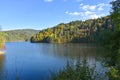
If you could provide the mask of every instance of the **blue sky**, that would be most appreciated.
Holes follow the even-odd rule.
[[[52,27],[62,22],[66,23],[71,21],[78,20],[84,20],[92,18],[97,18],[99,17],[108,15],[111,7],[111,5],[109,4],[111,0],[0,0],[0,25],[2,26],[2,30],[22,29],[27,29],[25,28],[33,29],[37,29],[39,30],[44,29],[50,27]]]

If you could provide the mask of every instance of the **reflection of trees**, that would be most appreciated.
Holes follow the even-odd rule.
[[[2,80],[3,74],[4,73],[3,68],[5,56],[4,55],[0,55],[0,80]]]
[[[46,49],[48,50],[44,50],[46,54],[47,53],[51,55],[54,55],[58,57],[72,58],[83,57],[84,56],[93,58],[91,57],[93,57],[101,55],[99,53],[102,51],[98,51],[97,47],[98,48],[96,45],[92,44],[82,44],[84,43],[78,44],[73,44],[69,43],[71,44],[48,44],[45,49]]]

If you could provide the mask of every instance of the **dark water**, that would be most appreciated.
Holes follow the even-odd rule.
[[[13,42],[9,43],[6,43],[6,46],[7,50],[5,55],[0,55],[0,74],[1,74],[0,78],[4,80],[48,80],[50,76],[50,72],[53,71],[58,71],[63,68],[68,60],[74,60],[78,58],[79,56],[81,59],[84,58],[86,55],[88,63],[91,67],[94,63],[95,65],[96,63],[98,71],[99,70],[104,68],[103,67],[101,64],[102,55],[100,55],[102,52],[102,50],[95,45],[93,44],[54,44],[38,43],[34,43],[34,44],[27,42]]]

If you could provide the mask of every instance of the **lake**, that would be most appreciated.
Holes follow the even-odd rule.
[[[79,58],[82,59],[86,56],[88,64],[91,66],[95,64],[96,64],[98,70],[99,70],[103,71],[101,70],[106,69],[102,66],[101,61],[103,58],[104,57],[100,54],[104,52],[104,51],[97,47],[96,45],[92,44],[82,44],[84,43],[78,44],[57,44],[39,43],[19,42],[9,42],[5,44],[7,49],[5,54],[4,55],[0,55],[0,80],[48,80],[50,77],[50,73],[55,71],[56,72],[63,68],[67,62],[68,60],[73,61]]]

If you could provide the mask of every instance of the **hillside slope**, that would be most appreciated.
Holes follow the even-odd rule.
[[[6,41],[10,42],[13,41],[28,41],[31,37],[32,36],[40,31],[36,30],[30,29],[17,29],[19,30],[15,30],[3,31],[3,33],[7,34],[5,37]]]
[[[67,24],[63,23],[59,24],[56,26],[52,28],[47,28],[49,29],[42,30],[37,34],[36,35],[31,37],[31,42],[38,42],[53,43],[65,43],[70,42],[74,43],[75,41],[75,43],[84,42],[93,42],[95,41],[95,37],[100,36],[100,33],[104,32],[105,30],[109,30],[108,31],[113,29],[114,24],[113,23],[109,16],[105,16],[107,17],[104,17],[96,19],[91,19],[84,21],[73,21],[69,23],[65,23]]]

